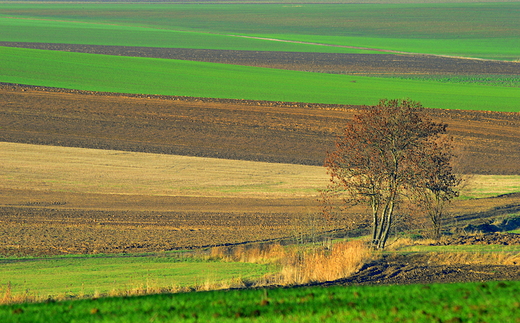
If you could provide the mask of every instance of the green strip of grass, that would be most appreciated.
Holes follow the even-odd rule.
[[[478,198],[487,198],[506,194],[510,194],[520,192],[520,175],[476,175],[467,179],[461,190],[459,199],[464,200]]]
[[[200,260],[177,253],[165,253],[164,255],[112,256],[97,255],[93,256],[56,257],[23,259],[0,259],[0,297],[4,294],[9,283],[13,295],[26,295],[38,297],[79,297],[97,294],[106,294],[112,291],[127,291],[137,288],[158,288],[195,287],[207,283],[220,283],[237,279],[248,280],[258,278],[267,273],[268,269],[267,265],[244,263],[214,262]]]
[[[127,46],[207,49],[240,50],[271,51],[314,52],[349,53],[369,53],[369,51],[335,47],[326,47],[313,45],[292,43],[238,37],[205,32],[195,31],[172,30],[137,26],[123,26],[99,23],[88,23],[65,21],[58,21],[36,20],[31,18],[25,19],[15,19],[0,17],[0,29],[2,33],[0,41],[54,43]]]
[[[211,63],[174,60],[112,56],[0,47],[0,81],[5,82],[96,91],[172,95],[295,102],[333,103],[342,104],[375,104],[381,98],[410,98],[422,102],[424,106],[434,108],[462,109],[504,111],[519,111],[520,93],[517,89],[508,87],[494,87],[479,85],[457,84],[408,80],[374,78],[357,76],[326,74]]]
[[[171,294],[126,298],[107,298],[103,299],[34,304],[20,304],[0,307],[0,316],[6,322],[151,322],[293,322],[513,322],[520,308],[520,281],[505,282],[380,286],[346,286],[259,290],[238,290],[177,294]]]

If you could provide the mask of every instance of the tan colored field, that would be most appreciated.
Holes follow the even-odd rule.
[[[328,177],[325,167],[288,164],[258,162],[198,157],[77,148],[35,145],[0,142],[0,161],[4,167],[0,179],[0,189],[57,192],[126,195],[201,197],[268,198],[318,198],[318,191],[327,185]],[[475,198],[520,192],[520,175],[470,175],[466,180],[461,196]]]
[[[4,229],[0,234],[0,240],[9,241],[0,248],[0,254],[34,255],[45,254],[116,252],[142,252],[276,239],[292,236],[299,230],[309,230],[298,223],[308,218],[313,218],[318,211],[317,190],[325,185],[327,179],[324,167],[181,156],[9,143],[0,143],[2,171],[0,175],[0,221]],[[330,229],[330,224],[318,219],[320,230]]]
[[[60,192],[130,195],[172,196],[231,197],[280,198],[316,198],[318,189],[324,188],[328,181],[325,167],[210,158],[91,149],[48,146],[0,142],[0,163],[4,166],[0,179],[0,188]]]

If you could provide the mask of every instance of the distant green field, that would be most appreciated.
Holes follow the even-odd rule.
[[[421,102],[424,106],[434,108],[486,110],[501,111],[520,111],[520,92],[516,88],[466,84],[454,84],[431,81],[403,80],[293,71],[213,63],[160,59],[125,57],[0,47],[0,81],[5,82],[96,91],[173,95],[204,97],[301,102],[349,104],[375,104],[381,98],[403,98],[408,97]]]
[[[514,322],[520,308],[520,281],[501,282],[415,285],[352,286],[316,287],[285,289],[219,291],[118,298],[104,298],[100,299],[32,304],[18,304],[0,307],[0,316],[3,322],[150,322],[501,322]]]
[[[520,2],[502,3],[425,3],[369,4],[259,4],[171,3],[167,4],[129,3],[0,3],[0,41],[46,42],[63,43],[141,46],[251,50],[278,50],[334,52],[360,52],[352,49],[239,38],[229,35],[242,35],[358,47],[364,47],[411,52],[510,60],[520,59]]]
[[[90,23],[63,21],[54,21],[26,19],[13,19],[0,16],[0,28],[3,32],[0,36],[0,41],[10,41],[56,43],[102,45],[131,46],[177,48],[244,50],[273,51],[312,52],[366,53],[371,51],[358,50],[336,47],[329,47],[246,38],[196,31],[171,30],[167,29],[136,26],[125,26],[97,23]]]
[[[133,289],[192,287],[200,286],[206,283],[225,283],[237,279],[249,280],[259,278],[268,272],[268,266],[258,264],[203,261],[190,257],[185,257],[180,253],[165,253],[161,255],[106,256],[102,255],[91,256],[79,255],[71,257],[56,257],[25,259],[18,259],[12,258],[0,259],[0,298],[4,295],[9,283],[12,295],[21,295],[25,294],[36,297],[91,297],[96,294],[107,294],[114,291],[129,291]]]

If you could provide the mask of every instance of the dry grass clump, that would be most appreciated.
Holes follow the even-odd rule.
[[[269,263],[279,267],[277,273],[267,275],[253,284],[256,286],[306,284],[304,283],[329,281],[347,277],[357,271],[367,260],[372,258],[371,251],[366,243],[358,240],[358,241],[341,242],[333,244],[329,247],[317,246],[293,246],[285,248],[278,244],[270,244],[251,246],[225,247],[214,247],[211,251],[211,258],[232,261],[259,263]]]
[[[226,261],[256,263],[275,263],[286,256],[286,252],[280,244],[258,244],[256,245],[223,246],[221,246],[212,248],[210,254],[210,259],[218,259]]]
[[[372,254],[366,243],[358,240],[333,244],[330,250],[325,248],[320,248],[304,252],[294,251],[287,255],[282,264],[281,277],[284,285],[291,284],[302,284],[312,282],[318,282],[329,281],[347,277],[355,272],[368,260],[372,258]]]
[[[208,280],[194,286],[184,286],[174,285],[166,287],[157,285],[149,284],[136,286],[128,289],[113,289],[107,293],[100,293],[97,291],[90,295],[78,295],[72,296],[64,294],[53,295],[52,297],[26,293],[22,294],[13,294],[10,284],[8,282],[7,287],[0,298],[0,305],[27,303],[46,302],[61,301],[73,299],[96,299],[102,297],[121,297],[171,293],[177,293],[199,291],[221,290],[235,288],[244,288],[248,285],[240,278],[234,278],[234,279],[222,281],[214,281]]]
[[[515,253],[487,252],[489,253],[471,252],[430,252],[428,255],[427,261],[442,265],[516,265],[520,265],[520,254]]]
[[[128,290],[123,289],[119,290],[114,289],[107,295],[113,297],[147,295],[152,294],[176,293],[200,291],[218,290],[236,288],[242,288],[246,287],[246,283],[240,278],[233,278],[233,279],[221,281],[216,281],[208,280],[193,286],[184,286],[174,285],[166,287],[157,285],[150,284],[138,286]]]
[[[59,295],[55,297],[44,296],[37,294],[27,292],[18,294],[13,294],[12,289],[11,283],[8,282],[5,290],[0,290],[1,294],[3,291],[3,296],[0,297],[0,305],[4,305],[20,303],[39,302],[44,302],[59,301],[67,299],[67,295]]]

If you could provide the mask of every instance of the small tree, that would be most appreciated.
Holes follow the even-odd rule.
[[[422,106],[417,102],[406,100],[381,100],[377,106],[366,107],[366,112],[356,116],[346,126],[342,136],[338,137],[335,150],[328,153],[325,162],[330,178],[330,184],[323,193],[325,205],[329,206],[333,197],[341,197],[346,206],[362,203],[370,207],[372,218],[372,244],[374,248],[383,249],[394,221],[395,211],[403,197],[420,196],[421,200],[431,202],[439,196],[439,201],[445,201],[453,196],[448,189],[453,187],[454,182],[444,179],[450,177],[449,156],[444,149],[449,147],[442,143],[441,135],[446,133],[446,124],[432,122],[424,113]],[[439,181],[441,189],[435,187]],[[441,177],[439,171],[443,173]]]
[[[461,179],[453,173],[453,169],[450,162],[454,156],[452,152],[453,150],[452,137],[444,136],[428,142],[425,148],[425,153],[423,156],[418,168],[419,180],[415,185],[415,193],[416,201],[425,210],[432,225],[432,231],[431,236],[435,239],[440,239],[441,235],[441,230],[445,216],[444,210],[447,203],[460,194],[456,189],[461,182]]]

